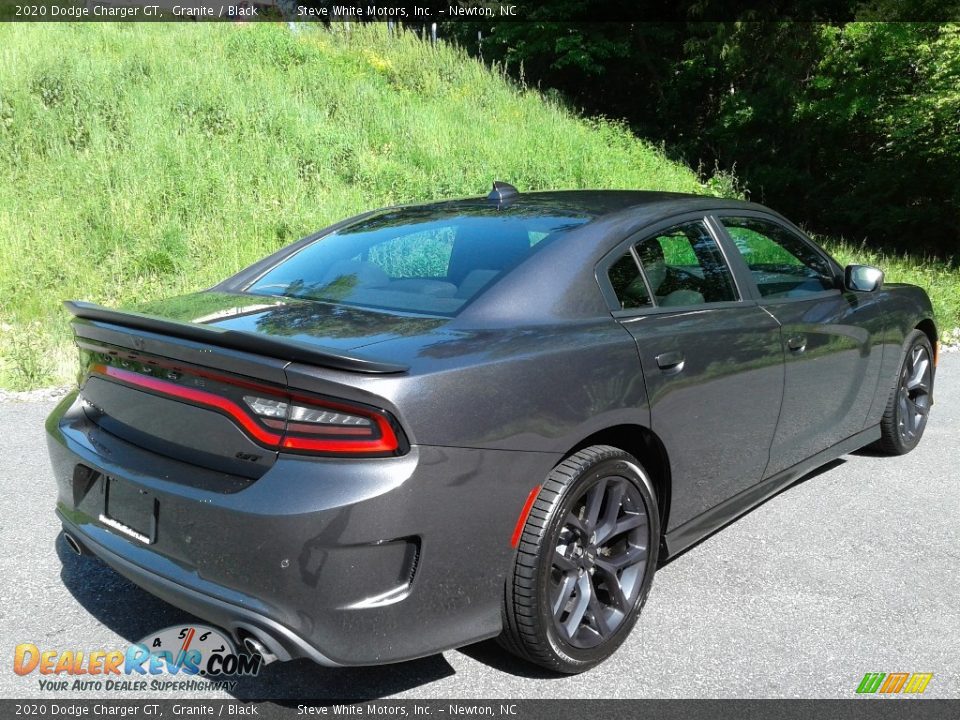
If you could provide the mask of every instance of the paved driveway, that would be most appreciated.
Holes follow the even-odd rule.
[[[233,694],[239,698],[362,697],[458,698],[615,697],[850,697],[865,672],[933,672],[926,696],[960,698],[960,479],[960,355],[945,355],[938,376],[937,401],[925,439],[915,452],[903,458],[883,458],[864,453],[848,456],[805,479],[663,568],[658,574],[644,614],[632,636],[611,660],[585,675],[568,678],[548,677],[502,653],[492,642],[408,663],[378,668],[324,669],[303,661],[269,666],[258,678],[242,682]],[[41,697],[36,674],[23,678],[12,673],[13,646],[28,641],[49,649],[117,649],[160,628],[187,620],[188,616],[135,587],[95,560],[72,556],[57,538],[59,527],[53,516],[54,490],[43,439],[43,421],[53,402],[0,402],[0,659],[0,697]],[[230,697],[208,691],[180,697]]]

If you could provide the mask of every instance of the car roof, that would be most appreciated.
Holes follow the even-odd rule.
[[[767,210],[759,206],[745,201],[688,193],[636,190],[558,190],[548,191],[521,192],[500,204],[505,209],[535,209],[598,218],[627,210],[635,210],[645,207],[652,209],[665,206],[677,207],[678,211],[706,209],[737,208]],[[485,197],[469,197],[407,206],[454,214],[460,210],[489,206],[497,203]]]
[[[622,241],[645,228],[665,220],[690,213],[708,213],[727,210],[758,211],[785,220],[782,216],[761,205],[746,201],[693,194],[646,191],[600,190],[519,193],[501,204],[503,208],[529,209],[587,216],[591,220],[564,233],[547,247],[531,256],[467,305],[458,316],[456,325],[506,326],[584,320],[610,314],[595,275],[596,264]],[[486,198],[470,198],[431,204],[431,210],[450,213],[496,203]]]

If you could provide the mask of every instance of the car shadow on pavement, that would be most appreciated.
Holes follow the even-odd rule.
[[[862,457],[872,457],[881,458],[890,457],[890,453],[884,451],[871,445],[868,445],[851,453],[851,455]]]
[[[569,677],[569,675],[551,671],[523,660],[501,648],[496,640],[490,640],[459,648],[457,651],[497,671],[523,678],[545,680],[558,680]]]
[[[847,462],[842,456],[812,470],[781,488],[758,504],[752,507],[744,513],[715,528],[708,534],[665,561],[661,560],[659,567],[664,567],[675,561],[730,525],[739,521],[764,506],[777,496],[801,485],[840,466]]]
[[[441,654],[387,666],[350,668],[326,668],[307,660],[267,664],[255,678],[240,677],[231,695],[239,700],[273,700],[286,704],[298,700],[372,700],[404,691],[454,675],[454,670]],[[157,598],[135,585],[94,557],[77,555],[70,550],[61,533],[54,544],[62,565],[60,575],[65,587],[82,606],[99,622],[132,644],[155,631],[173,625],[203,622],[197,618]]]

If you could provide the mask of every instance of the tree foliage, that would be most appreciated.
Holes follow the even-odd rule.
[[[684,22],[668,23],[502,24],[486,27],[482,45],[476,43],[476,28],[461,31],[464,41],[487,60],[502,63],[516,77],[559,90],[585,112],[626,119],[640,135],[664,140],[672,154],[709,170],[735,170],[753,197],[801,220],[815,230],[901,249],[954,254],[960,240],[960,24],[950,23],[884,22]]]

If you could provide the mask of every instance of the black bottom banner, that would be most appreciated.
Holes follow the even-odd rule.
[[[726,718],[745,720],[772,718],[778,720],[832,720],[876,718],[894,720],[928,720],[960,717],[960,700],[884,699],[863,699],[844,700],[598,700],[580,699],[558,700],[441,700],[299,701],[145,700],[0,700],[0,718],[197,718],[263,718],[283,720],[295,718],[425,718],[436,719],[482,717],[506,720],[564,720],[568,718],[587,720],[619,720],[623,718],[654,718],[658,720],[715,720]]]

